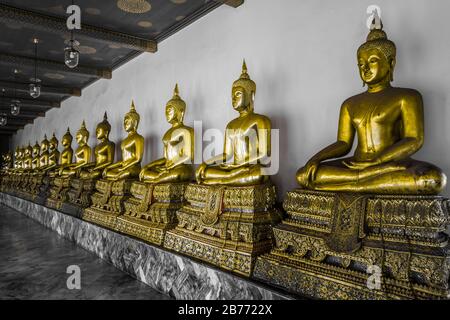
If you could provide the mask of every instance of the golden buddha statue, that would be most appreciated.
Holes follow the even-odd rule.
[[[245,61],[244,61],[240,78],[233,83],[232,92],[232,98],[233,108],[239,113],[239,117],[231,121],[227,126],[225,134],[224,153],[206,161],[200,165],[196,172],[196,178],[198,183],[210,185],[227,185],[244,186],[264,183],[268,180],[268,176],[262,174],[263,165],[261,160],[270,156],[271,121],[268,117],[254,113],[254,101],[256,90],[256,83],[250,79]],[[249,139],[252,137],[256,139]]]
[[[40,149],[41,154],[39,160],[39,167],[43,169],[45,169],[49,164],[49,142],[47,138],[47,135],[45,135],[43,140],[41,142],[41,151]]]
[[[103,179],[97,180],[95,184],[96,191],[91,197],[92,205],[83,212],[82,219],[94,222],[113,229],[115,225],[117,216],[123,213],[124,208],[123,203],[128,198],[133,178],[137,178],[140,172],[144,146],[144,139],[137,131],[139,125],[140,117],[135,108],[134,102],[132,100],[130,111],[124,116],[124,127],[128,135],[121,143],[122,160],[110,165],[106,166],[102,173]]]
[[[103,177],[109,180],[115,181],[130,178],[138,177],[141,169],[141,161],[143,156],[144,144],[144,139],[137,131],[139,125],[140,117],[135,108],[134,102],[133,100],[129,111],[124,118],[124,128],[129,135],[121,142],[122,160],[108,166],[103,170]]]
[[[184,193],[193,176],[194,144],[194,130],[183,123],[186,105],[179,95],[178,85],[176,85],[172,99],[167,102],[165,110],[166,119],[172,127],[163,135],[164,154],[163,158],[154,161],[145,166],[140,173],[140,181],[133,182],[130,189],[131,197],[124,202],[124,214],[118,217],[115,229],[121,232],[132,235],[147,241],[160,245],[162,244],[166,230],[173,228],[176,223],[176,212],[184,203]]]
[[[19,146],[16,146],[16,148],[14,152],[13,167],[15,169],[17,169],[19,165],[19,154],[20,150]]]
[[[256,90],[256,83],[250,79],[245,61],[243,61],[241,77],[232,84],[232,103],[239,116],[228,124],[226,128],[223,153],[206,161],[200,165],[196,172],[196,182],[188,185],[184,194],[184,204],[176,213],[177,223],[176,227],[166,232],[164,239],[165,248],[186,254],[231,271],[247,276],[251,275],[256,256],[270,250],[272,246],[272,237],[271,226],[280,220],[279,212],[275,207],[276,189],[264,171],[266,166],[263,162],[271,155],[271,123],[270,118],[254,113],[254,102]]]
[[[32,167],[33,171],[39,168],[40,166],[40,152],[41,148],[38,142],[36,140],[36,142],[32,149],[32,164],[31,169]]]
[[[23,158],[23,169],[28,171],[28,170],[32,169],[33,152],[33,148],[29,142],[28,146],[25,148]]]
[[[54,169],[49,172],[49,176],[53,178],[54,177],[59,175],[62,169],[63,169],[71,164],[72,164],[73,158],[73,150],[71,146],[73,138],[70,132],[70,128],[67,128],[67,131],[62,138],[61,142],[64,148],[62,152],[60,154],[59,160],[59,164],[54,167]]]
[[[291,292],[319,299],[448,299],[450,293],[448,265],[448,238],[445,233],[449,225],[449,213],[448,200],[437,195],[445,186],[446,179],[441,170],[431,164],[411,159],[412,155],[420,149],[424,141],[424,118],[422,97],[416,90],[391,87],[396,59],[396,47],[383,30],[381,21],[375,9],[373,22],[366,42],[359,47],[357,55],[359,72],[367,91],[346,100],[341,107],[337,141],[316,154],[306,165],[297,172],[297,179],[301,187],[287,193],[283,205],[287,217],[273,229],[275,240],[274,249],[268,254],[258,257],[253,275],[256,279],[276,284]],[[359,140],[353,157],[329,161],[325,160],[344,156],[351,151],[355,134]],[[378,267],[381,284],[378,289],[374,282],[374,266]]]
[[[48,162],[46,166],[42,166],[39,170],[41,174],[37,177],[42,179],[40,179],[37,184],[37,188],[35,197],[33,200],[37,203],[44,204],[47,199],[49,195],[50,186],[56,174],[59,163],[60,157],[60,153],[58,149],[59,142],[54,133],[48,144]],[[44,158],[46,153],[43,153]],[[42,155],[41,158],[42,161]]]
[[[46,172],[53,169],[57,166],[58,166],[60,157],[60,153],[58,149],[59,142],[55,135],[55,133],[53,133],[53,135],[49,142],[49,144],[48,165],[44,168],[45,172]]]
[[[439,168],[431,164],[409,158],[422,147],[424,140],[424,125],[423,102],[420,93],[415,90],[391,86],[396,60],[396,45],[389,40],[381,27],[371,30],[366,42],[359,47],[357,56],[360,75],[364,84],[368,86],[367,91],[347,99],[342,105],[340,113],[337,141],[322,150],[310,159],[306,165],[297,172],[297,181],[303,188],[318,190],[394,194],[438,194],[446,186],[446,177]],[[351,151],[355,135],[357,135],[358,143],[355,153],[352,157],[330,161],[326,160],[344,156]]]
[[[192,164],[194,160],[194,132],[193,128],[184,125],[183,121],[186,107],[186,103],[180,98],[178,86],[176,84],[173,97],[166,105],[166,118],[171,127],[163,136],[164,153],[164,157],[154,161],[145,166],[141,171],[139,177],[141,182],[152,183],[186,182],[191,180],[193,176]]]
[[[112,126],[108,123],[106,111],[103,120],[103,121],[98,124],[96,130],[96,135],[99,142],[94,151],[95,155],[95,162],[86,165],[80,168],[80,173],[78,178],[71,179],[70,184],[70,189],[67,201],[61,205],[61,211],[74,216],[81,218],[84,208],[91,206],[91,196],[95,189],[96,182],[101,176],[104,169],[113,163],[114,159],[115,144],[109,140],[109,134]]]
[[[115,150],[115,143],[109,140],[109,135],[111,130],[111,126],[107,119],[107,113],[105,112],[103,121],[98,124],[96,130],[96,134],[99,144],[95,148],[94,152],[95,156],[95,165],[90,168],[84,168],[81,170],[80,177],[82,179],[96,179],[101,177],[103,170],[114,162]]]
[[[65,166],[60,169],[60,177],[69,177],[77,175],[81,170],[81,169],[92,165],[90,162],[91,156],[91,147],[87,144],[89,137],[89,132],[86,128],[84,119],[81,126],[81,127],[76,134],[76,139],[78,146],[75,152],[75,163],[69,164]]]

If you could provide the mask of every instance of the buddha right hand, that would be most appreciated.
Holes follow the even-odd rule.
[[[197,168],[197,169],[195,174],[197,183],[201,184],[200,183],[204,180],[204,173],[208,165],[204,162]]]

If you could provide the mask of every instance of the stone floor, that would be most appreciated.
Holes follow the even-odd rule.
[[[81,248],[29,218],[7,207],[0,205],[0,300],[9,299],[143,299],[161,300],[169,298],[100,259],[95,255]],[[67,281],[71,274],[67,274],[66,270],[69,265],[78,265],[81,270],[81,290],[68,290]]]

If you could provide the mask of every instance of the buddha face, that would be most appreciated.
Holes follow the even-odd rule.
[[[124,119],[124,129],[128,132],[136,131],[137,129],[138,124],[138,120],[134,117],[130,115],[126,115]]]
[[[390,59],[390,62],[379,50],[374,48],[375,49],[361,50],[358,55],[358,65],[361,78],[366,84],[371,85],[390,80],[390,76],[393,71],[395,64],[395,59]]]
[[[49,151],[53,152],[57,147],[56,143],[52,142],[50,142],[49,145]]]
[[[63,136],[62,141],[63,142],[61,142],[63,146],[67,148],[68,147],[71,145],[72,140],[71,138],[67,136]]]
[[[102,127],[101,125],[96,128],[96,136],[98,140],[106,139],[108,137],[109,133],[107,129],[103,126]]]
[[[167,104],[165,113],[167,122],[171,124],[181,123],[183,120],[183,116],[184,116],[183,112],[173,105],[169,103],[170,104]]]
[[[244,88],[240,86],[237,86],[232,88],[232,100],[233,108],[237,111],[243,111],[247,109],[251,104],[251,102],[253,98],[253,94],[248,93]]]
[[[87,142],[87,136],[85,134],[78,132],[76,135],[76,140],[78,144],[86,144]]]
[[[49,146],[47,142],[43,142],[41,145],[41,152],[46,152],[48,150]]]
[[[34,146],[33,149],[33,156],[35,156],[39,155],[40,149],[40,147],[38,146]]]

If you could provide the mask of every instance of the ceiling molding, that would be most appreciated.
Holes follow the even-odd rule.
[[[22,9],[17,8],[2,4],[0,4],[0,21],[6,23],[19,23],[24,26],[35,30],[49,32],[57,34],[64,34],[68,32],[65,18],[60,18]],[[101,28],[82,24],[81,29],[77,31],[77,37],[80,39],[90,39],[110,45],[116,45],[133,50],[155,53],[157,50],[157,43],[156,41],[133,36]]]
[[[112,79],[112,70],[107,68],[100,68],[100,69],[83,66],[77,66],[77,68],[72,69],[68,68],[65,64],[61,62],[43,59],[37,59],[38,67],[40,69],[44,69],[58,72],[66,74],[74,74],[87,76],[92,77],[96,77],[106,79]],[[35,59],[33,58],[22,56],[9,54],[0,52],[0,64],[5,65],[14,65],[16,69],[20,69],[20,66],[27,66],[34,67],[35,63]]]
[[[6,103],[10,104],[11,100],[17,99],[20,100],[22,106],[34,107],[43,109],[60,108],[61,103],[60,102],[52,101],[41,100],[37,99],[32,99],[30,96],[30,99],[25,99],[21,97],[17,98],[10,96],[0,96],[0,102]]]
[[[52,87],[41,85],[41,94],[67,95],[79,97],[81,96],[81,89],[77,88]],[[0,88],[11,89],[15,89],[21,92],[29,92],[29,83],[16,82],[12,82],[4,81],[0,80]],[[20,100],[20,98],[17,99]]]

